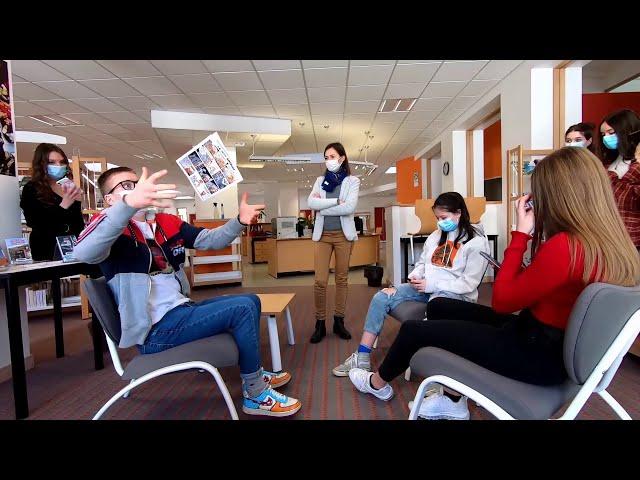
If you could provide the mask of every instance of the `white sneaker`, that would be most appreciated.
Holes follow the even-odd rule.
[[[394,395],[393,389],[390,384],[386,384],[383,388],[377,390],[372,387],[370,383],[370,377],[374,374],[372,373],[360,368],[354,368],[349,371],[349,377],[354,386],[361,392],[366,393],[370,393],[379,399],[385,401],[389,401]]]
[[[467,403],[467,396],[462,396],[460,400],[455,402],[443,394],[442,386],[439,386],[439,390],[425,397],[420,407],[418,417],[430,420],[469,420],[470,416]],[[409,409],[412,409],[414,401],[409,402]]]

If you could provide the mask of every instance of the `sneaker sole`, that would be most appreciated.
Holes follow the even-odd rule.
[[[458,417],[443,415],[432,417],[426,417],[418,415],[419,418],[426,420],[457,420],[461,421],[468,420],[470,419],[470,415],[466,415],[465,417]]]
[[[299,403],[298,407],[292,410],[284,412],[273,412],[265,410],[259,409],[255,409],[247,408],[243,405],[242,409],[245,414],[258,416],[262,416],[283,417],[290,416],[298,412],[302,405]]]
[[[349,375],[349,373],[347,372],[341,371],[334,369],[333,368],[332,372],[334,376],[339,377],[348,377]],[[372,371],[369,369],[363,369],[369,372]],[[360,366],[359,368],[361,368]]]

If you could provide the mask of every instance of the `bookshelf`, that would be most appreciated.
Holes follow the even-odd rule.
[[[50,310],[52,311],[53,307],[51,293],[51,281],[29,285],[25,291],[25,299],[28,313],[35,312],[42,312]],[[82,299],[80,293],[80,274],[75,276],[67,277],[61,279],[62,308],[81,307],[82,303]]]
[[[232,284],[242,283],[243,277],[242,266],[241,243],[241,237],[238,235],[228,247],[218,250],[188,250],[189,257],[190,271],[189,279],[192,287],[207,285]],[[218,219],[212,220],[203,220],[192,221],[194,226],[210,229],[222,226],[227,220]]]

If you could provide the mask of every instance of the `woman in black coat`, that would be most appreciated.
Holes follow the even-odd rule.
[[[32,164],[32,178],[23,188],[20,205],[24,213],[27,225],[32,229],[29,240],[33,260],[53,260],[56,247],[56,237],[66,235],[79,235],[84,228],[84,221],[82,216],[81,205],[82,190],[73,182],[68,159],[64,151],[55,145],[43,143],[36,148]],[[70,181],[62,181],[65,177]]]

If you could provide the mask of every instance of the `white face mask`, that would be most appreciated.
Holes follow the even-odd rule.
[[[326,168],[331,172],[336,172],[340,169],[341,165],[341,163],[337,160],[326,160]]]
[[[576,141],[572,142],[567,142],[566,141],[565,146],[572,147],[585,147],[585,142],[583,141]]]
[[[112,206],[116,203],[124,198],[124,196],[128,195],[132,191],[118,191],[120,192],[115,192],[108,195],[111,196],[111,204],[108,206]],[[105,201],[106,203],[106,198]]]

